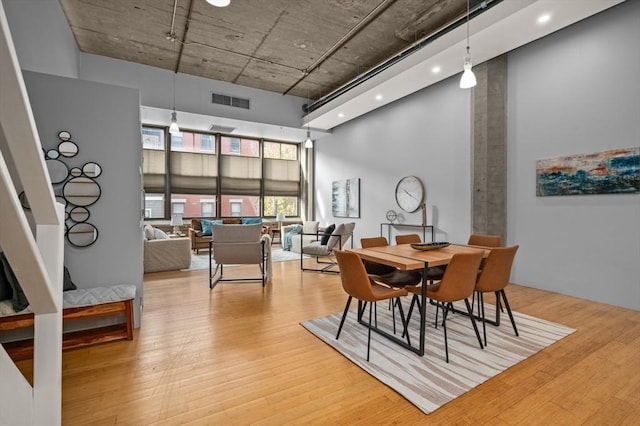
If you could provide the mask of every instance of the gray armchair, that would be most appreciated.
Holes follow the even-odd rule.
[[[333,256],[333,249],[336,248],[342,250],[351,238],[351,246],[353,246],[352,239],[355,222],[339,224],[329,235],[325,234],[324,238],[318,241],[314,241],[306,245],[302,245],[300,261],[301,270],[306,271],[326,272],[339,273],[339,271],[333,270],[333,266],[337,265],[337,261]],[[316,258],[316,263],[326,265],[320,268],[304,268],[304,255]],[[326,260],[319,260],[322,258],[326,258]],[[301,234],[300,238],[305,234]]]
[[[212,239],[210,243],[209,282],[211,290],[221,281],[261,281],[264,288],[267,278],[267,256],[270,252],[270,238],[261,234],[262,224],[253,225],[212,225]],[[224,265],[248,264],[258,264],[260,271],[259,277],[223,279]],[[213,264],[215,261],[215,270]]]

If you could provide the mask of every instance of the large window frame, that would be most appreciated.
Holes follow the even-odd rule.
[[[143,164],[143,181],[145,185],[145,212],[148,212],[147,200],[155,200],[156,206],[148,220],[158,219],[169,220],[175,203],[185,203],[183,218],[188,219],[194,217],[226,217],[238,215],[238,202],[242,205],[241,216],[257,216],[274,219],[280,211],[288,217],[299,217],[303,202],[302,149],[299,143],[183,129],[179,135],[169,134],[168,128],[142,124],[144,158],[158,162],[164,160],[164,173],[159,172],[161,168],[157,163],[152,176],[146,174],[150,168]],[[164,207],[162,212],[158,212],[157,201],[161,195]],[[164,144],[163,149],[158,149],[158,132]],[[156,185],[147,187],[147,180]],[[213,215],[202,216],[211,211]]]

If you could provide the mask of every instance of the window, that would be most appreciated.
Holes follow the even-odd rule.
[[[298,144],[184,131],[175,135],[169,135],[166,128],[144,126],[142,130],[143,156],[143,175],[145,194],[145,216],[152,219],[167,219],[172,214],[182,214],[184,218],[199,217],[262,216],[275,217],[278,212],[283,212],[289,217],[299,216],[301,185],[300,149]]]
[[[230,204],[230,208],[231,214],[229,214],[233,217],[237,217],[242,216],[242,200],[231,200],[229,204]]]
[[[215,216],[215,202],[212,200],[202,200],[200,201],[201,205],[201,217],[211,217]]]
[[[172,195],[171,204],[171,209],[172,215],[179,215],[177,214],[184,216],[185,212],[185,205],[186,201],[184,198],[178,199],[179,198],[174,198],[174,195]]]
[[[298,152],[299,146],[296,144],[265,141],[264,145],[263,200],[263,215],[267,217],[275,216],[279,211],[290,217],[298,216],[299,199],[301,190],[301,177],[300,164],[298,160]]]
[[[230,149],[229,147],[230,153],[240,153],[241,151],[241,143],[240,139],[236,138],[231,138],[230,143]]]
[[[148,127],[142,127],[142,134],[143,156],[143,184],[145,192],[145,217],[152,218],[164,218],[165,214],[164,207],[164,197],[166,177],[165,134],[163,129]]]

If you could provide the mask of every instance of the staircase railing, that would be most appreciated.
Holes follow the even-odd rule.
[[[64,207],[55,200],[42,149],[3,6],[0,0],[0,246],[30,303],[30,308],[35,317],[34,334],[33,385],[25,379],[4,349],[0,347],[0,424],[61,424],[61,397],[62,275],[64,251],[63,235],[64,225]],[[22,188],[30,205],[30,221],[25,213],[18,197],[18,188]]]

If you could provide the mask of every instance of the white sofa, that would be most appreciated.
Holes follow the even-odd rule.
[[[188,237],[170,238],[165,234],[159,230],[146,225],[144,235],[144,273],[152,272],[174,270],[185,269],[190,267],[191,259],[191,241]]]
[[[321,232],[319,228],[319,221],[304,221],[300,233],[292,236],[291,241],[292,244],[290,250],[291,252],[300,253],[301,251],[301,247],[319,239],[321,236]],[[297,224],[293,224],[291,225],[283,226],[281,232],[281,238],[284,239],[287,233],[291,231]]]

